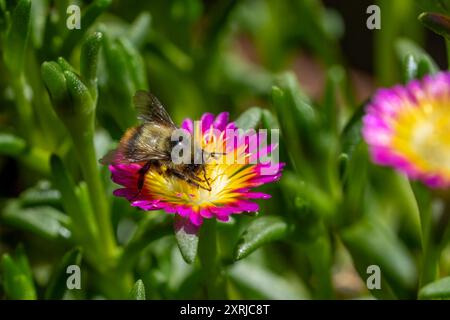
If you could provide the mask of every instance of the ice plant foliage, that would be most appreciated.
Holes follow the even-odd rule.
[[[377,164],[390,166],[406,174],[412,179],[420,180],[429,186],[435,188],[446,188],[450,186],[450,73],[442,72],[437,74],[425,76],[422,80],[413,80],[405,86],[398,85],[388,89],[382,89],[377,92],[366,110],[366,114],[363,119],[363,136],[369,146],[372,159]]]
[[[209,184],[208,188],[196,186],[172,175],[168,175],[152,170],[148,171],[145,177],[143,189],[139,192],[137,188],[138,172],[143,164],[115,164],[109,166],[113,181],[124,187],[114,191],[114,195],[127,198],[133,206],[146,210],[157,210],[162,209],[169,213],[173,213],[188,218],[195,225],[200,226],[205,218],[216,218],[222,221],[227,221],[230,215],[245,212],[253,212],[258,211],[258,206],[252,199],[265,199],[270,198],[269,194],[253,191],[253,188],[279,179],[284,164],[264,161],[254,161],[270,156],[276,146],[265,144],[266,137],[265,132],[251,135],[245,134],[235,126],[234,122],[229,122],[229,114],[224,112],[215,117],[210,113],[206,113],[202,116],[201,121],[184,120],[181,127],[184,131],[189,133],[193,140],[201,143],[201,150],[208,154],[216,153],[215,157],[209,156],[206,160],[205,171],[200,174],[199,179],[207,177]],[[230,163],[230,156],[234,159]]]

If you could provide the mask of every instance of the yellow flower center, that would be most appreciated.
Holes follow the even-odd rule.
[[[392,147],[397,150],[411,161],[420,169],[429,172],[442,174],[450,178],[450,106],[447,97],[428,99],[424,98],[418,106],[412,105],[405,105],[399,113],[397,118],[393,124],[394,132],[391,143]]]
[[[144,191],[149,193],[153,196],[167,202],[180,205],[187,205],[196,211],[202,208],[216,206],[223,206],[236,200],[239,196],[238,189],[249,187],[248,181],[253,178],[255,174],[252,167],[240,162],[239,163],[227,164],[224,160],[225,155],[220,155],[208,159],[203,170],[199,170],[198,177],[203,180],[205,174],[209,182],[210,192],[206,183],[200,183],[200,187],[174,176],[150,170],[146,175],[144,185]],[[206,131],[203,135],[197,128],[195,129],[196,141],[202,141],[202,150],[209,153],[214,152],[224,152],[220,147],[224,145],[224,132],[219,136],[212,135],[212,130]],[[234,151],[236,157],[242,160],[249,156],[245,152],[245,145],[239,147]]]

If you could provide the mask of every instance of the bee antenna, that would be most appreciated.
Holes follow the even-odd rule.
[[[214,157],[214,156],[219,155],[227,155],[227,153],[225,152],[211,152],[210,155]]]
[[[225,152],[209,152],[202,149],[202,162],[205,161],[204,154],[207,153],[210,159],[210,157],[216,158],[215,157],[218,155],[227,155],[227,153]]]

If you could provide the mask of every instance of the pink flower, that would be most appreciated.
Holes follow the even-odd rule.
[[[450,186],[450,73],[442,72],[435,75],[425,77],[421,80],[413,80],[405,86],[398,85],[388,89],[382,89],[378,91],[366,109],[366,114],[363,119],[363,127],[362,132],[365,140],[368,144],[373,161],[378,164],[392,167],[406,174],[412,179],[417,179],[434,188],[445,188]]]
[[[211,190],[200,188],[174,176],[159,173],[152,169],[146,173],[143,190],[139,193],[137,187],[138,172],[142,164],[115,164],[109,166],[112,176],[112,181],[124,187],[114,191],[114,195],[127,198],[131,204],[144,210],[157,210],[162,209],[169,213],[177,214],[183,217],[187,217],[196,226],[202,225],[203,219],[214,218],[223,221],[227,221],[230,215],[245,212],[258,212],[259,206],[252,199],[269,199],[270,195],[252,190],[254,188],[266,183],[278,180],[281,176],[281,172],[284,164],[277,164],[270,174],[262,174],[263,169],[267,169],[270,164],[266,164],[249,162],[248,159],[272,153],[272,146],[266,146],[264,150],[255,151],[250,145],[248,139],[241,139],[237,138],[233,144],[231,150],[227,150],[227,155],[231,152],[242,160],[242,165],[238,163],[228,164],[222,159],[212,159],[205,164],[206,175],[210,180]],[[237,129],[234,123],[229,121],[229,113],[223,112],[216,117],[208,112],[203,115],[200,122],[202,130],[194,129],[195,123],[190,119],[184,120],[181,127],[194,135],[199,135],[199,141],[203,141],[202,149],[213,153],[217,147],[226,143],[227,139],[226,130]]]

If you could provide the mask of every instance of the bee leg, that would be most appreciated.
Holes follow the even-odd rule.
[[[209,190],[210,192],[211,190],[211,186],[209,180],[206,176],[206,171],[205,166],[202,166],[203,177],[205,182],[207,183]]]
[[[205,183],[205,180],[199,177],[194,174],[192,176],[191,174],[189,178],[193,180],[194,181],[203,183],[204,181]]]
[[[227,155],[227,153],[223,152],[212,152],[211,151],[210,156],[214,158],[218,155]]]
[[[221,155],[226,155],[226,153],[214,152],[208,152],[202,149],[202,164],[206,164],[206,162],[208,162],[210,158],[216,158],[216,156]],[[207,156],[207,158],[205,158],[205,153]]]
[[[179,171],[171,169],[168,169],[167,173],[171,174],[180,179],[185,181],[190,184],[199,188],[206,189],[204,190],[211,191],[211,188],[206,188],[202,186],[197,182],[194,180],[198,177],[193,178]]]
[[[138,191],[133,197],[131,200],[133,200],[137,198],[140,194],[143,188],[146,173],[148,172],[153,162],[149,161],[147,162],[146,162],[144,166],[139,169],[137,173],[138,173],[138,177],[137,186]]]

